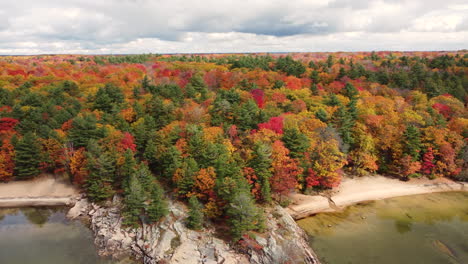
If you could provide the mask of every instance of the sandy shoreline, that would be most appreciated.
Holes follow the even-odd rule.
[[[0,207],[16,207],[39,206],[72,205],[79,193],[74,187],[61,179],[57,179],[51,176],[44,175],[33,180],[27,181],[18,181],[6,183],[0,183]]]
[[[434,180],[420,179],[415,179],[405,182],[380,176],[368,176],[353,179],[347,178],[341,184],[329,197],[318,195],[310,196],[312,195],[294,194],[290,196],[292,203],[287,209],[293,218],[297,220],[321,212],[326,212],[335,211],[350,205],[365,201],[373,200],[377,200],[395,197],[438,192],[461,191],[468,191],[468,183],[463,183],[452,181],[448,179],[438,179]]]
[[[48,206],[71,205],[73,204],[75,199],[71,197],[67,198],[53,198],[44,197],[40,198],[20,198],[4,199],[0,199],[0,208],[5,207],[27,207]]]

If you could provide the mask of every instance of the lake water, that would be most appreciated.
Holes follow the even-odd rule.
[[[323,213],[298,221],[299,225],[309,234],[311,246],[319,257],[323,264],[459,264],[468,264],[468,192],[452,192],[450,193],[439,193],[401,197],[384,200],[369,202],[348,207],[341,212],[335,213]]]
[[[101,258],[97,255],[91,231],[80,221],[67,221],[65,216],[67,209],[58,207],[56,208],[28,208],[0,209],[0,263],[5,264],[102,264],[115,263],[110,260]]]

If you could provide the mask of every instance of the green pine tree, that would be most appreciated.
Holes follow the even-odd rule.
[[[359,93],[355,86],[348,82],[349,83],[346,83],[345,87],[343,91],[344,91],[344,95],[351,99],[355,98]]]
[[[297,158],[302,157],[304,152],[310,147],[310,143],[308,138],[297,129],[295,128],[291,128],[293,129],[285,129],[284,132],[283,137],[282,139],[285,145],[290,151],[290,156],[294,158]]]
[[[339,99],[336,94],[332,93],[330,93],[325,99],[325,104],[329,106],[339,106],[341,103]]]
[[[411,156],[414,160],[419,160],[420,156],[420,152],[422,147],[420,139],[420,133],[418,128],[413,125],[408,125],[404,133],[404,153]]]
[[[189,209],[187,221],[187,227],[192,229],[197,230],[201,229],[203,225],[203,219],[204,217],[202,209],[203,209],[203,206],[195,196],[191,196],[189,199],[188,204]]]
[[[134,173],[130,178],[129,185],[125,192],[126,194],[124,200],[124,207],[122,211],[123,219],[123,224],[127,226],[136,227],[138,226],[140,218],[144,204],[145,199],[144,197],[144,193],[143,189],[139,180]]]
[[[179,150],[174,146],[171,146],[168,150],[161,155],[159,162],[162,173],[163,178],[166,179],[172,179],[173,175],[177,168],[180,168],[181,164],[181,154]]]
[[[315,84],[319,82],[319,74],[317,70],[313,70],[310,75],[310,78]]]
[[[147,207],[147,213],[150,221],[154,223],[158,221],[163,217],[168,214],[168,206],[166,201],[164,198],[164,193],[162,187],[157,182],[153,182],[151,185],[152,190],[151,190],[149,203]]]
[[[86,147],[90,140],[99,138],[100,134],[98,130],[96,125],[97,121],[94,115],[90,114],[86,114],[82,116],[78,116],[74,118],[72,123],[72,127],[69,131],[68,136],[69,140],[73,143],[73,146],[77,148],[82,147]]]
[[[127,186],[128,187],[130,176],[136,172],[136,162],[134,156],[133,151],[129,149],[127,149],[124,155],[124,162],[122,166],[120,167],[118,175],[120,177],[115,181],[117,185],[121,185],[124,190]]]
[[[337,79],[340,79],[346,76],[346,72],[344,68],[342,67],[340,67],[339,74],[338,73]]]
[[[87,192],[87,194],[91,201],[97,201],[95,202],[103,201],[110,198],[114,193],[113,186],[113,182],[115,175],[115,161],[109,153],[103,151],[101,147],[94,141],[91,141],[88,147],[87,157],[88,163],[87,168],[89,172],[89,175],[86,181],[85,185]]]
[[[239,240],[247,231],[254,230],[260,230],[264,228],[264,217],[262,213],[256,205],[254,200],[248,192],[243,191],[236,194],[232,200],[229,205],[226,213],[229,218],[228,222],[231,228],[231,234],[234,241]]]
[[[327,112],[322,108],[321,108],[315,113],[315,117],[321,121],[325,123],[329,120],[329,117]]]
[[[333,66],[334,62],[334,58],[332,54],[330,54],[327,58],[327,63],[326,61],[328,68],[329,68]]]
[[[199,171],[199,167],[197,163],[192,157],[185,159],[182,163],[182,169],[183,173],[182,178],[177,183],[178,194],[182,196],[184,196],[189,193],[192,189],[195,181],[194,178],[195,173]]]
[[[271,202],[271,194],[270,179],[272,175],[270,168],[271,166],[271,146],[264,143],[257,143],[254,148],[254,156],[250,163],[250,167],[254,169],[257,176],[258,176],[261,186],[262,199],[266,202]]]
[[[256,128],[257,124],[261,122],[259,114],[260,114],[260,110],[257,105],[253,100],[249,100],[241,106],[238,114],[237,115],[238,122],[239,127],[243,130],[253,129]]]
[[[22,138],[17,141],[15,148],[15,155],[14,159],[15,163],[15,171],[18,179],[29,179],[36,176],[40,173],[39,166],[40,158],[39,160],[40,152],[40,146],[38,142],[38,138],[32,133],[30,132],[25,134]]]
[[[155,178],[149,168],[145,163],[141,162],[135,172],[135,175],[136,173],[138,179],[142,185],[145,192],[149,194],[152,191]]]

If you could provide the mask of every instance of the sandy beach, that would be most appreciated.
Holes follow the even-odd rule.
[[[468,191],[468,183],[462,183],[443,178],[433,180],[423,179],[413,179],[406,182],[377,175],[355,178],[345,178],[339,187],[331,191],[330,195],[313,195],[293,194],[290,196],[292,203],[287,209],[294,219],[300,219],[321,212],[326,212],[335,211],[350,205],[365,201],[383,199],[402,196],[421,194],[437,192],[460,191]]]
[[[61,179],[57,179],[49,175],[45,175],[29,181],[17,181],[6,183],[0,183],[0,207],[13,207],[36,206],[67,205],[72,203],[74,199],[79,193],[73,186]]]

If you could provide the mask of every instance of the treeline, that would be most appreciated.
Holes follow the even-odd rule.
[[[320,59],[302,54],[291,56],[160,56],[146,55],[80,58],[75,56],[10,57],[0,62],[0,181],[31,179],[43,172],[69,175],[71,182],[85,189],[91,201],[102,202],[117,194],[123,197],[122,215],[127,226],[157,222],[168,213],[167,195],[188,202],[190,210],[187,226],[196,229],[202,228],[205,219],[229,224],[233,239],[237,240],[250,231],[262,231],[264,226],[261,205],[276,201],[285,205],[289,192],[306,192],[338,186],[344,174],[363,175],[377,173],[396,175],[404,179],[412,177],[450,177],[460,180],[468,180],[467,159],[468,114],[465,108],[467,84],[466,54],[441,55],[434,53],[429,57],[384,55],[373,53],[336,57],[332,55]]]

